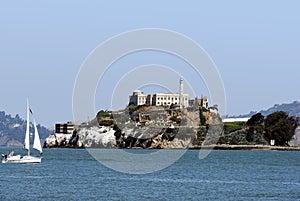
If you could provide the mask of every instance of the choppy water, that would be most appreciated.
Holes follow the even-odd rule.
[[[212,151],[210,155],[202,160],[198,160],[198,150],[188,150],[183,157],[171,166],[161,171],[143,175],[135,175],[120,173],[107,168],[91,157],[86,150],[72,149],[45,149],[44,154],[44,161],[40,164],[0,164],[0,200],[300,200],[300,152],[294,151],[234,151],[220,150]],[[134,153],[146,153],[150,150],[130,150]],[[9,148],[0,148],[0,151],[8,153]]]

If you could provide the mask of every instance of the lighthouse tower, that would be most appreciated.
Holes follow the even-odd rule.
[[[179,102],[180,108],[183,108],[184,104],[183,95],[183,79],[181,76],[180,80],[180,84],[179,95]]]

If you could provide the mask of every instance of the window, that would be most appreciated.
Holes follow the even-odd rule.
[[[158,100],[160,100],[159,96],[157,99]]]

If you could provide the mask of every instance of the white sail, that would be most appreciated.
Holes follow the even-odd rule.
[[[40,140],[39,135],[37,128],[35,118],[34,120],[34,133],[35,131],[34,137],[34,141],[33,148],[37,150],[41,153],[42,153],[42,148]]]
[[[12,151],[9,155],[7,155],[2,159],[2,163],[41,163],[42,159],[42,157],[40,156],[31,156],[30,153],[30,133],[29,129],[30,125],[30,112],[32,115],[32,112],[30,108],[29,107],[28,98],[27,100],[27,123],[25,137],[24,144],[24,148],[28,150],[28,154],[24,156],[18,155],[14,155]],[[42,154],[42,149],[40,140],[36,124],[35,119],[34,121],[34,131],[35,131],[33,148],[41,152]]]
[[[30,153],[29,154],[30,149],[30,139],[29,122],[30,124],[29,119],[29,104],[27,99],[27,122],[26,131],[24,144],[24,148],[28,150],[28,156]]]

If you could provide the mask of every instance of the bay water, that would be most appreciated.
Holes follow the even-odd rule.
[[[199,160],[199,150],[188,150],[180,159],[170,166],[160,171],[147,174],[128,174],[117,172],[104,166],[92,157],[86,149],[44,149],[43,160],[41,164],[0,164],[0,200],[300,200],[300,152],[296,151],[220,150],[214,150],[204,159]],[[150,152],[154,150],[142,150],[136,149],[129,152],[138,154]],[[0,152],[9,153],[11,147],[1,147]],[[15,153],[25,152],[20,148],[14,148]]]

